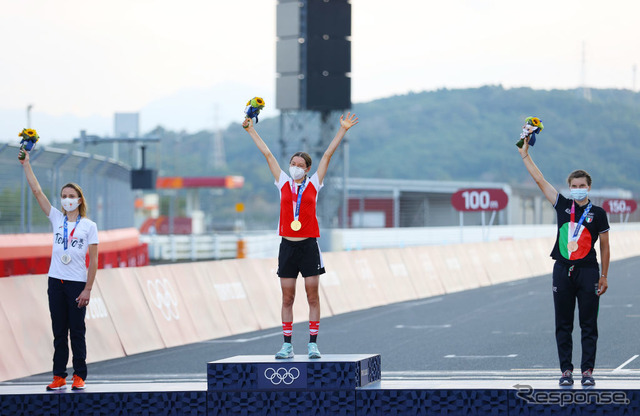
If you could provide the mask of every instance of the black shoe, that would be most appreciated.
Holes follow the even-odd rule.
[[[592,376],[592,369],[588,369],[582,373],[582,378],[581,382],[583,386],[593,386],[595,385],[595,381],[593,377]]]
[[[564,371],[560,379],[559,380],[559,385],[562,386],[570,386],[574,384],[574,381],[572,376],[572,372],[571,370],[568,370]]]

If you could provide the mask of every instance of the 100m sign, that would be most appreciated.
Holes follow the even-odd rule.
[[[454,208],[459,211],[498,211],[504,209],[508,203],[508,195],[501,189],[495,188],[497,189],[462,189],[453,194],[451,198],[451,201]]]

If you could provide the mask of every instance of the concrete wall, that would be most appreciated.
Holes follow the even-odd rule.
[[[88,362],[94,362],[262,329],[280,327],[280,288],[275,272],[278,261],[274,258],[253,258],[99,270],[87,314]],[[499,240],[487,242],[332,252],[323,254],[327,273],[321,277],[321,298],[323,317],[399,302],[446,294],[551,273],[553,261],[548,257],[555,237],[543,236],[525,240]],[[7,380],[50,371],[53,352],[47,297],[47,275],[26,275],[0,278],[0,380]],[[618,230],[610,236],[612,261],[640,255],[640,230]],[[294,317],[297,322],[308,321],[308,309],[303,295],[294,304]],[[303,279],[298,279],[298,293],[304,293]],[[361,296],[346,296],[356,292]]]

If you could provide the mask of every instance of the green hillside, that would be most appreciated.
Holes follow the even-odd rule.
[[[519,137],[524,118],[531,115],[539,116],[543,120],[545,127],[531,153],[549,181],[561,186],[570,171],[581,167],[592,174],[596,187],[618,187],[640,192],[640,148],[634,144],[640,135],[640,94],[622,90],[592,90],[592,100],[587,102],[577,90],[560,90],[544,91],[525,88],[505,89],[498,87],[483,87],[474,89],[432,91],[392,97],[354,105],[353,111],[360,117],[360,123],[349,132],[351,177],[398,178],[440,180],[484,180],[517,183],[530,179],[520,161],[515,144]],[[239,125],[231,125],[225,133],[227,156],[230,166],[251,165],[245,176],[259,175],[259,171],[267,171],[261,157]],[[275,154],[279,155],[277,119],[264,119],[256,126]],[[257,172],[253,162],[259,163]]]
[[[640,150],[634,143],[640,132],[640,95],[627,91],[593,90],[591,102],[585,100],[574,90],[541,91],[522,88],[506,90],[498,86],[462,90],[441,90],[393,97],[354,106],[363,121],[352,133],[351,170],[354,176],[390,177],[418,179],[471,180],[475,179],[516,183],[530,179],[521,163],[515,147],[525,116],[535,115],[542,119],[545,127],[531,153],[548,180],[561,186],[570,170],[581,168],[591,173],[596,187],[620,187],[640,191]]]

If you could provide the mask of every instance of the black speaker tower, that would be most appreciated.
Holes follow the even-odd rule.
[[[279,0],[277,5],[276,84],[276,108],[280,110],[280,147],[283,163],[288,164],[290,155],[297,151],[305,151],[311,154],[315,168],[337,130],[340,114],[351,107],[351,4],[349,0]],[[325,180],[323,197],[319,199],[316,211],[321,229],[337,226],[337,211],[340,203],[345,206],[344,185],[342,196],[332,180]],[[343,171],[343,185],[346,181],[348,153],[347,137],[332,159],[331,175],[335,178]],[[318,141],[310,138],[319,133]]]
[[[351,107],[351,81],[350,77],[351,65],[351,3],[347,0],[280,0],[277,6],[277,53],[276,108],[283,110],[299,110],[322,111],[343,110]]]

